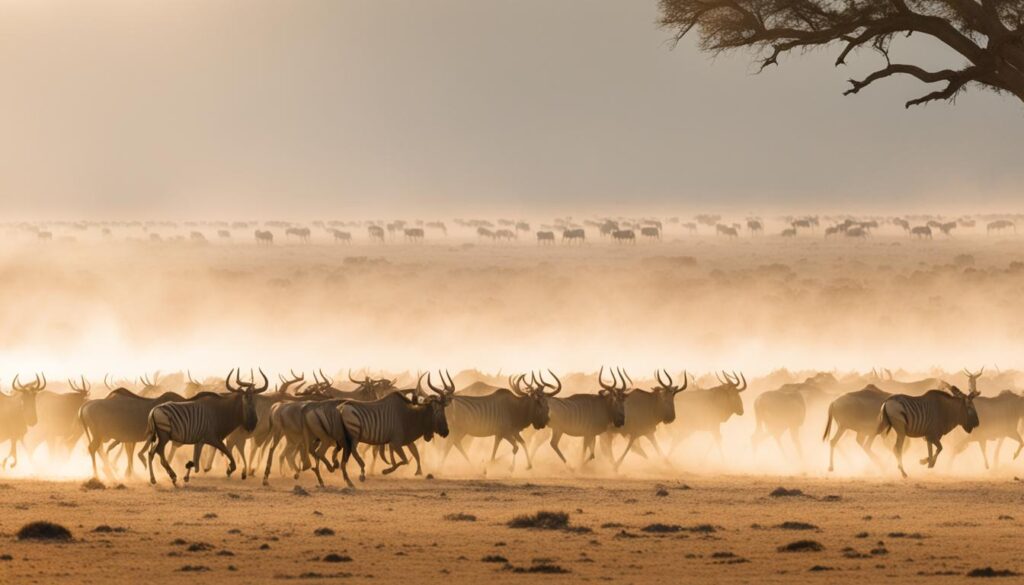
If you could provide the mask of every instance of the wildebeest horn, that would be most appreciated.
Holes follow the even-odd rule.
[[[741,392],[747,389],[748,385],[742,372],[741,371],[739,375],[743,385],[742,388],[737,387],[737,392]]]
[[[628,385],[631,386],[634,384],[630,376],[621,368],[617,368],[625,386],[626,381],[628,381]]]
[[[562,389],[562,384],[559,378],[554,373],[551,369],[547,369],[548,373],[553,377],[557,385],[558,386],[552,385],[544,381],[543,377],[543,373],[541,373],[541,381],[546,387],[550,388],[555,391],[550,393],[546,393],[547,396],[552,397],[558,394]]]
[[[263,380],[263,385],[258,388],[254,388],[254,393],[258,394],[264,392],[268,389],[269,385],[269,380],[265,373],[263,372],[261,366],[258,370]]]
[[[104,383],[107,389],[112,391],[114,389],[110,384],[108,380],[109,376],[108,372],[104,377]]]
[[[599,371],[598,382],[602,389],[607,390],[615,390],[616,386],[613,373],[613,385],[606,385],[603,381],[603,364]]]
[[[348,379],[353,383],[360,384],[360,381],[357,380],[352,377],[351,373],[351,369],[349,369],[347,373]]]
[[[722,379],[721,375],[717,372],[715,372],[716,377],[719,382],[724,385],[725,383],[726,385],[726,381]]]
[[[890,369],[886,368],[884,370],[887,375],[889,380],[891,381],[894,380],[893,374],[892,373]]]
[[[40,374],[36,374],[35,381],[31,390],[37,392],[41,391],[46,388],[47,382],[45,377],[45,373],[42,373],[42,382],[40,386],[40,377],[39,379]]]
[[[676,393],[680,392],[687,389],[688,385],[688,373],[685,369],[683,375],[683,385],[676,390]]]
[[[233,392],[237,392],[241,389],[232,387],[230,380],[232,375],[235,371],[235,368],[232,368],[229,373],[225,379],[225,386],[228,391]]]
[[[333,379],[329,379],[323,372],[322,369],[319,369],[320,375],[324,382],[324,385],[328,387],[333,386]]]
[[[433,386],[432,381],[431,375],[428,371],[427,376],[427,384],[430,390],[431,390],[437,394],[443,394],[442,390]]]
[[[455,385],[449,371],[446,368],[445,373],[447,377],[447,382],[444,382],[445,387],[445,391],[449,394],[453,394],[455,390]]]
[[[416,387],[414,392],[417,397],[424,394],[422,387],[422,382],[424,377],[428,373],[420,373],[417,382]]]
[[[522,396],[526,393],[522,390],[520,385],[525,377],[524,373],[518,376],[514,377],[510,386],[511,391],[518,396]]]
[[[187,371],[187,378],[190,383],[194,385],[199,385],[199,383],[194,380],[191,375],[190,370],[189,368]]]

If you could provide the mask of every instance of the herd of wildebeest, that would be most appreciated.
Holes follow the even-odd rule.
[[[20,223],[6,225],[33,235],[37,239],[75,241],[79,235],[94,233],[103,238],[111,238],[120,232],[127,240],[168,241],[188,241],[194,243],[207,243],[213,240],[230,242],[239,236],[251,234],[257,244],[272,245],[281,239],[298,243],[309,243],[315,235],[335,243],[350,244],[360,236],[372,243],[395,241],[420,244],[431,234],[441,238],[449,236],[449,226],[444,220],[412,220],[315,220],[307,223],[277,220],[261,221],[96,221]],[[759,216],[748,216],[738,221],[725,219],[719,214],[699,214],[688,220],[677,216],[664,219],[645,217],[636,218],[606,217],[577,220],[572,217],[559,217],[535,226],[525,219],[455,219],[453,224],[466,233],[486,242],[513,242],[523,237],[539,244],[583,244],[593,237],[618,243],[635,243],[639,240],[660,241],[666,230],[674,227],[680,234],[696,234],[703,230],[728,238],[737,238],[745,234],[755,237],[764,235],[769,222]],[[1021,216],[1001,214],[948,217],[935,215],[878,216],[825,215],[787,216],[773,218],[772,222],[783,228],[776,234],[784,238],[818,234],[828,238],[866,239],[886,225],[914,239],[929,239],[939,234],[949,237],[959,232],[969,232],[983,228],[987,235],[1014,233]]]
[[[226,461],[228,478],[237,470],[236,453],[241,459],[241,478],[252,477],[261,467],[266,484],[274,466],[296,478],[310,470],[323,487],[321,468],[340,472],[351,487],[346,464],[354,457],[365,480],[365,457],[386,463],[385,475],[408,463],[407,450],[421,475],[420,455],[426,441],[435,443],[434,473],[442,472],[451,449],[457,450],[470,465],[477,465],[466,452],[467,440],[491,439],[491,463],[505,441],[511,446],[512,470],[522,448],[528,470],[537,456],[556,457],[575,470],[599,457],[616,470],[631,453],[637,461],[650,458],[644,446],[666,457],[657,435],[669,436],[673,447],[693,433],[708,433],[722,456],[721,424],[744,413],[743,392],[749,387],[745,375],[727,372],[696,379],[684,371],[675,378],[665,369],[638,385],[623,368],[601,369],[595,374],[569,374],[564,381],[550,370],[502,377],[468,371],[460,373],[461,389],[448,372],[408,374],[408,384],[398,384],[399,377],[348,374],[340,385],[324,373],[279,375],[275,389],[261,369],[244,374],[235,368],[224,378],[193,379],[191,372],[116,381],[104,376],[104,396],[83,376],[50,390],[44,374],[26,382],[15,375],[9,393],[0,394],[0,441],[11,443],[0,470],[17,465],[19,443],[31,454],[46,443],[49,465],[57,465],[83,442],[90,455],[94,474],[116,479],[115,462],[123,456],[125,477],[133,476],[136,453],[155,484],[154,462],[157,458],[175,486],[178,478],[171,464],[180,445],[194,446],[183,477],[187,483],[193,471],[210,471],[219,452]],[[896,438],[890,447],[905,478],[902,457],[910,438],[924,438],[929,453],[920,463],[934,468],[945,436],[959,427],[953,455],[978,442],[988,467],[987,443],[997,441],[996,457],[1005,438],[1016,441],[1015,459],[1024,445],[1019,429],[1024,415],[1024,397],[1010,388],[982,397],[977,385],[985,370],[961,372],[965,390],[936,376],[909,382],[896,380],[889,370],[873,370],[869,375],[823,372],[761,392],[753,402],[756,425],[752,446],[771,436],[782,451],[786,432],[800,454],[800,428],[813,421],[808,413],[824,412],[822,439],[830,442],[829,472],[837,444],[849,433],[876,464],[880,463],[871,446],[878,436]],[[564,437],[581,439],[580,462],[570,464],[562,451]],[[1001,371],[984,386],[990,392],[1016,379]],[[546,441],[551,451],[539,453]]]

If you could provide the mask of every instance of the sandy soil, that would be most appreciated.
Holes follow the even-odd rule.
[[[0,554],[12,557],[0,563],[0,582],[9,583],[222,582],[336,581],[355,582],[561,582],[606,581],[621,583],[715,582],[719,583],[874,582],[895,577],[902,582],[960,582],[973,568],[1024,571],[1019,555],[1023,537],[1020,506],[1024,492],[1021,482],[827,480],[766,477],[685,477],[678,481],[592,480],[424,480],[372,478],[356,491],[310,489],[307,495],[294,494],[292,481],[278,481],[272,488],[204,476],[183,490],[132,483],[123,489],[84,490],[78,482],[7,481],[0,486]],[[42,519],[58,521],[73,531],[74,542],[63,544],[23,542],[13,536],[24,523]],[[512,529],[505,524],[515,516],[543,510],[569,512],[570,530]],[[778,548],[803,539],[821,544],[818,552],[780,552]],[[568,571],[563,574],[515,572],[547,563]],[[803,496],[776,497],[769,494],[779,486],[803,491]],[[655,533],[644,529],[657,523],[682,527],[677,532]],[[799,531],[778,526],[785,522],[809,523],[816,527]],[[332,553],[352,561],[328,562],[321,559]],[[453,514],[471,515],[475,520],[451,520]],[[101,524],[124,532],[96,532]],[[508,561],[483,562],[489,554]],[[320,528],[334,530],[334,534],[316,535]]]

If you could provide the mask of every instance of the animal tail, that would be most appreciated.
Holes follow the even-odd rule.
[[[827,416],[827,422],[822,439],[822,441],[826,441],[830,437],[832,422],[834,418],[833,413],[833,405],[830,404],[828,409]]]
[[[892,427],[892,424],[885,406],[886,406],[884,402],[879,412],[878,423],[876,433],[884,436],[888,434]]]

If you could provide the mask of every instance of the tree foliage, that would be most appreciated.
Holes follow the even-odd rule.
[[[855,94],[875,82],[896,75],[910,76],[928,84],[942,84],[932,91],[906,103],[906,107],[955,98],[961,91],[973,85],[1012,95],[1024,102],[1024,0],[661,0],[662,24],[673,31],[677,42],[696,29],[701,49],[712,53],[749,48],[761,53],[760,68],[778,64],[779,57],[786,53],[830,46],[840,47],[836,65],[843,65],[852,52],[862,48],[872,49],[884,57],[885,65],[862,79],[851,79],[846,95]],[[894,62],[890,50],[894,37],[924,35],[946,45],[962,58],[961,63],[942,70],[930,70],[915,64]]]

